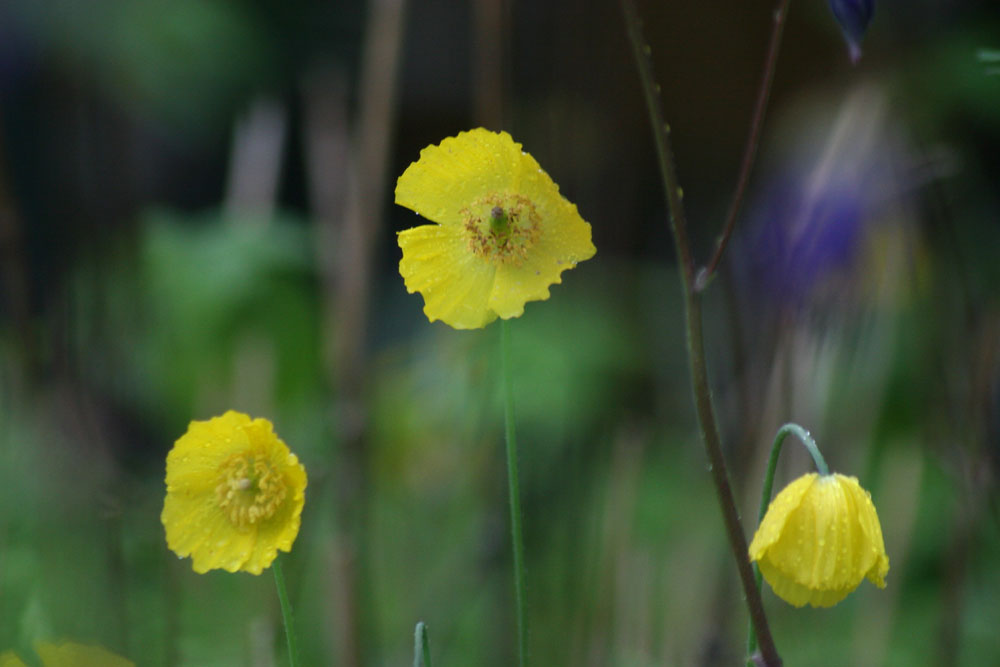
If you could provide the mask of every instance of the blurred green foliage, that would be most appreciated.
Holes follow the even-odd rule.
[[[427,321],[397,274],[393,230],[412,223],[412,214],[390,211],[393,174],[388,174],[370,267],[360,390],[344,397],[328,353],[345,324],[331,315],[330,262],[321,225],[344,229],[344,216],[320,220],[309,188],[349,181],[345,163],[310,181],[303,81],[336,60],[349,123],[360,95],[353,86],[367,10],[359,2],[283,9],[269,2],[62,0],[4,6],[5,27],[35,50],[34,71],[0,48],[4,150],[0,182],[0,484],[0,647],[30,656],[32,640],[64,638],[100,643],[147,666],[284,664],[280,614],[269,575],[196,574],[166,549],[160,522],[165,452],[189,422],[234,408],[270,418],[310,473],[302,529],[286,565],[306,665],[337,664],[352,639],[367,665],[410,663],[414,623],[428,623],[435,667],[512,664],[514,627],[498,369],[498,327],[463,333]],[[832,468],[860,477],[879,509],[892,565],[885,592],[865,585],[832,610],[793,609],[764,592],[778,646],[787,665],[991,665],[1000,661],[997,641],[1000,542],[996,486],[1000,455],[1000,279],[996,149],[1000,128],[1000,87],[974,55],[994,38],[997,19],[982,2],[940,28],[924,17],[918,45],[908,44],[887,2],[877,15],[861,70],[848,69],[835,27],[816,28],[821,7],[790,24],[773,104],[814,93],[827,106],[868,75],[890,92],[893,123],[906,128],[919,156],[906,153],[884,227],[859,235],[863,259],[839,270],[833,289],[795,309],[721,275],[706,300],[707,340],[717,408],[745,518],[754,515],[765,446],[779,423],[795,419],[812,428]],[[523,137],[593,225],[599,253],[512,324],[534,665],[737,664],[746,620],[693,421],[681,308],[651,151],[622,33],[599,6],[539,3],[513,12],[509,124],[528,130]],[[726,11],[683,2],[648,8],[655,53],[674,53],[676,25],[709,27],[731,37],[724,49],[689,26],[688,60],[657,62],[669,92],[682,66],[696,68],[667,106],[688,104],[674,133],[695,138],[678,156],[694,219],[713,220],[747,120],[741,107],[714,116],[696,105],[700,90],[730,89],[698,60],[709,52],[742,80],[755,78],[757,49],[734,1]],[[406,165],[427,142],[471,125],[468,100],[428,102],[427,89],[460,96],[467,59],[455,56],[452,70],[421,56],[447,39],[473,39],[469,16],[441,3],[412,3],[391,166]],[[263,90],[282,98],[291,119],[275,215],[238,214],[225,204],[221,153],[235,118]],[[783,456],[778,485],[800,475],[806,459],[794,450]],[[346,481],[343,466],[353,451],[361,461]],[[694,234],[710,240],[715,228],[706,221]],[[345,481],[358,495],[345,511]]]

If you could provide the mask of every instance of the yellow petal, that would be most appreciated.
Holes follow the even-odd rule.
[[[287,461],[274,461],[273,465],[282,467],[285,472],[285,483],[287,488],[295,489],[295,495],[286,501],[273,516],[257,525],[257,535],[253,549],[242,569],[254,574],[259,574],[273,562],[278,550],[290,552],[299,530],[307,483],[305,471],[293,453],[288,455]]]
[[[258,574],[272,562],[278,549],[289,551],[298,533],[307,480],[303,466],[276,435],[270,422],[264,419],[251,420],[247,415],[231,411],[210,420],[192,422],[186,434],[178,439],[167,458],[167,491],[161,516],[169,548],[182,557],[192,557],[192,569],[200,573],[213,569],[242,570]]]
[[[99,646],[93,646],[67,642],[56,644],[45,642],[39,642],[35,644],[35,649],[40,658],[43,667],[134,667],[136,664]]]
[[[769,508],[750,546],[751,559],[757,561],[763,575],[778,596],[794,605],[832,606],[854,590],[867,575],[876,585],[884,585],[883,578],[888,569],[888,558],[885,554],[878,519],[868,493],[862,489],[855,478],[837,474],[820,477],[813,473],[799,478],[779,493]]]
[[[257,530],[256,525],[241,529],[234,526],[226,515],[216,506],[213,488],[213,495],[172,493],[167,496],[161,518],[165,527],[168,547],[180,557],[192,557],[192,570],[199,573],[204,573],[212,569],[222,569],[232,572],[240,570],[253,553]]]
[[[886,553],[880,523],[870,493],[861,487],[856,478],[838,475],[849,499],[853,505],[859,533],[859,551],[863,551],[866,557],[858,565],[859,569],[871,582],[880,588],[886,587],[884,579],[889,569],[889,559]]]
[[[575,206],[560,197],[554,202],[551,197],[542,197],[537,205],[542,222],[539,237],[521,264],[503,264],[498,267],[496,278],[489,300],[489,307],[501,317],[507,319],[522,315],[526,301],[549,299],[549,285],[561,283],[561,272],[575,267],[578,262],[591,258],[597,252],[592,243],[590,226],[580,216]]]
[[[412,163],[398,179],[395,194],[395,202],[418,213],[428,219],[446,225],[460,225],[462,217],[459,211],[486,193],[510,189],[522,153],[520,144],[515,143],[507,132],[494,133],[480,127],[445,139],[438,145],[432,145],[423,149],[417,162]]]
[[[245,450],[249,444],[244,428],[252,423],[249,416],[231,410],[218,417],[208,420],[190,422],[187,432],[176,441],[174,446],[168,454],[166,482],[168,487],[179,484],[190,492],[196,489],[204,490],[208,486],[215,489],[217,469],[222,462],[234,453]]]
[[[561,272],[575,267],[577,263],[593,257],[596,251],[591,239],[591,227],[581,217],[576,207],[561,195],[558,187],[530,154],[522,153],[518,166],[514,186],[518,193],[530,200],[539,215],[540,227],[538,238],[529,250],[523,262],[519,264],[504,264],[498,267],[496,282],[490,296],[490,307],[503,319],[522,316],[526,301],[549,299],[549,285],[561,283]]]
[[[771,502],[763,520],[757,530],[749,548],[750,560],[759,560],[770,546],[777,542],[781,535],[790,514],[797,509],[802,498],[819,475],[816,473],[809,473],[797,479],[784,488]]]
[[[793,576],[782,570],[770,559],[762,559],[758,563],[761,573],[767,581],[777,596],[796,607],[801,607],[807,604],[817,607],[830,607],[844,599],[856,586],[847,587],[838,589],[817,589],[799,583]]]
[[[430,321],[441,320],[457,329],[481,328],[496,318],[496,313],[489,307],[488,298],[494,282],[497,267],[473,254],[468,248],[468,242],[463,229],[457,226],[425,225],[398,233],[398,242],[404,253],[399,269],[409,292],[421,292],[425,302],[424,312]]]

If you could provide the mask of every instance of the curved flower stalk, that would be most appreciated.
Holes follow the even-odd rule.
[[[456,329],[482,328],[497,318],[508,319],[522,316],[526,301],[549,299],[549,285],[560,283],[562,272],[593,256],[597,252],[591,241],[591,229],[538,163],[506,132],[495,133],[478,127],[423,149],[417,162],[411,164],[398,179],[394,201],[437,224],[419,226],[399,233],[397,242],[404,253],[399,268],[409,292],[421,292],[425,302],[424,312],[430,321],[441,320]]]
[[[841,601],[866,578],[882,589],[890,566],[878,517],[869,493],[860,486],[857,479],[836,473],[821,475],[815,472],[804,475],[791,483],[773,499],[749,547],[750,559],[758,563],[760,571],[778,596],[793,606],[830,607]]]
[[[191,556],[194,571],[201,573],[220,568],[230,572],[243,571],[257,575],[272,564],[279,550],[290,551],[299,530],[307,480],[305,469],[274,432],[270,421],[229,410],[224,415],[205,421],[192,421],[186,433],[178,439],[167,457],[166,485],[167,492],[161,517],[168,545],[179,557]]]

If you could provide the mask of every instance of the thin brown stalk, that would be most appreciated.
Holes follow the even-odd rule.
[[[337,578],[334,605],[340,624],[334,628],[336,664],[353,667],[371,662],[366,599],[367,534],[364,518],[367,512],[368,418],[365,400],[369,303],[373,272],[374,246],[382,229],[396,106],[397,82],[406,4],[406,0],[370,0],[359,84],[356,122],[348,123],[346,74],[336,71],[318,74],[307,92],[307,144],[311,201],[318,221],[318,251],[323,289],[326,333],[325,369],[336,396],[335,414],[339,444],[336,481],[339,530],[332,560]]]
[[[715,250],[708,264],[699,272],[695,282],[695,289],[700,292],[706,288],[718,267],[732,234],[743,203],[752,168],[755,163],[765,115],[768,104],[790,0],[779,0],[779,4],[773,15],[773,26],[762,78],[752,118],[751,125],[734,193],[727,213],[722,232],[717,241]]]
[[[659,87],[653,79],[649,47],[642,36],[638,16],[631,0],[621,0],[625,21],[640,77],[653,129],[663,184],[669,207],[671,229],[674,239],[685,296],[686,332],[693,394],[700,430],[731,550],[735,559],[753,627],[757,636],[763,662],[768,667],[779,667],[781,661],[771,636],[761,598],[749,560],[746,537],[743,532],[730,482],[714,412],[705,357],[700,293],[694,285],[694,263],[687,232],[687,223],[682,204],[682,194],[676,174],[668,126],[665,122],[659,97]]]

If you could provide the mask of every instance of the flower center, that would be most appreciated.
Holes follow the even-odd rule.
[[[517,267],[522,263],[539,236],[540,217],[533,203],[525,197],[512,194],[489,194],[476,201],[469,207],[461,209],[470,250],[476,255],[495,264],[512,264]]]
[[[237,454],[226,461],[219,469],[221,481],[216,488],[216,497],[220,508],[235,527],[243,529],[269,518],[274,515],[285,499],[287,495],[284,479],[275,471],[267,460],[248,454]]]

